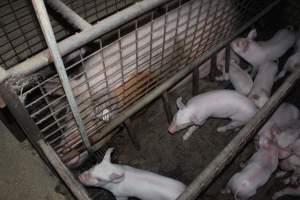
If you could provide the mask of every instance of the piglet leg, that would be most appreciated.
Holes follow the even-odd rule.
[[[234,129],[241,126],[242,124],[243,126],[243,123],[239,121],[232,121],[232,122],[224,126],[220,127],[217,128],[217,132],[222,133],[227,131],[228,130]]]
[[[282,190],[277,192],[272,196],[272,200],[275,200],[283,196],[287,195],[300,196],[300,186],[299,186],[296,188],[288,187]]]
[[[128,200],[128,197],[116,197],[116,200]]]
[[[188,139],[198,128],[199,127],[194,125],[190,127],[187,132],[183,135],[183,139],[184,141]]]

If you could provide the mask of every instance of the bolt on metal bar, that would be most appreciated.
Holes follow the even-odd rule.
[[[46,0],[46,3],[57,12],[61,14],[63,18],[67,20],[67,22],[77,29],[81,30],[81,31],[92,27],[92,25],[82,18],[76,13],[62,2],[59,0]]]
[[[195,59],[192,63],[188,65],[180,71],[175,75],[160,85],[150,93],[131,107],[125,111],[117,117],[101,130],[103,136],[107,134],[125,120],[155,99],[172,86],[176,83],[181,80],[193,71],[193,69],[197,67],[209,59],[212,54],[216,53],[223,48],[228,44],[255,22],[271,10],[275,6],[281,1],[279,0],[274,1],[263,10],[260,12],[241,27],[233,34],[228,38],[219,43],[215,47],[210,49],[204,53],[201,57]],[[92,146],[94,150],[98,150],[101,147],[99,142]],[[93,139],[94,141],[98,141],[98,137],[96,134]]]
[[[44,1],[42,0],[32,0],[32,3],[44,35],[47,44],[49,48],[55,64],[55,66],[64,89],[65,93],[73,115],[79,130],[83,142],[89,151],[90,151],[91,147],[90,141],[88,139],[87,134],[85,130],[84,124],[80,115],[80,113],[73,93],[66,73],[65,69],[55,38],[50,22],[45,6]]]
[[[164,3],[168,2],[170,0],[143,0],[145,1],[138,2],[131,6],[113,15],[106,18],[94,25],[90,28],[83,31],[75,34],[58,43],[58,47],[62,57],[63,56],[84,45],[89,42],[93,41],[98,37],[110,31],[131,20],[159,6]],[[7,79],[10,76],[16,77],[28,75],[40,69],[53,62],[51,58],[49,50],[47,49],[16,65],[8,70],[7,71],[5,76],[0,75],[0,82]]]

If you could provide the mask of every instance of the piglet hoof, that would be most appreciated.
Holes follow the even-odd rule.
[[[219,192],[222,194],[229,194],[230,192],[230,190],[226,188],[224,188]]]
[[[284,196],[280,193],[282,192],[277,192],[272,196],[272,200],[275,200],[281,197],[282,196]]]
[[[291,180],[289,176],[288,178],[284,179],[283,182],[286,186],[287,185],[290,184]]]
[[[218,127],[217,130],[218,133],[223,133],[227,131],[226,127]]]
[[[185,141],[189,139],[190,135],[186,134],[184,134],[182,138],[183,138],[183,141]]]
[[[280,171],[276,173],[275,176],[277,178],[281,178],[283,177],[288,173],[284,171]]]

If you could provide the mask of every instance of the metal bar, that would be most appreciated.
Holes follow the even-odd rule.
[[[134,114],[146,105],[158,97],[165,91],[178,82],[190,73],[191,73],[193,69],[199,66],[204,62],[209,59],[212,54],[216,53],[223,48],[229,43],[233,40],[255,22],[271,10],[275,6],[281,1],[279,0],[275,0],[262,11],[255,16],[246,23],[233,34],[228,38],[224,40],[218,44],[213,48],[207,51],[200,57],[195,59],[192,63],[188,65],[180,71],[175,75],[160,85],[150,93],[131,107],[129,108],[103,128],[102,135],[106,135],[107,134],[125,120]],[[92,147],[95,151],[102,147],[98,143],[97,143]],[[100,139],[96,134],[92,140],[97,141]]]
[[[196,178],[186,189],[180,196],[177,200],[191,200],[196,199],[199,194],[213,181],[215,177],[219,175],[221,172],[233,159],[243,148],[255,135],[258,130],[263,124],[270,116],[284,99],[288,93],[300,78],[300,70],[297,71],[288,77],[288,78],[265,105],[261,108],[247,125],[238,133],[236,137],[231,140],[231,141],[223,150]]]
[[[79,200],[91,200],[86,191],[80,183],[78,182],[70,171],[64,164],[54,151],[51,146],[45,143],[44,140],[39,140],[38,143],[40,146],[43,152],[48,158],[50,162],[55,169],[58,174],[68,187],[71,191],[74,196]]]
[[[217,53],[216,53],[212,55],[210,59],[210,68],[211,66],[209,77],[210,81],[215,81],[215,79],[217,68]]]
[[[198,67],[194,68],[194,69],[192,73],[193,74],[192,77],[193,75],[192,86],[192,92],[193,96],[197,95],[199,91],[199,67]]]
[[[164,3],[168,2],[170,0],[143,0],[145,1],[138,2],[131,6],[113,15],[106,18],[94,25],[92,27],[81,32],[73,35],[58,43],[58,47],[61,54],[63,56],[84,45],[89,42],[93,41],[98,37],[110,31],[131,20],[159,6]],[[47,49],[16,65],[8,70],[5,77],[0,72],[0,82],[4,80],[10,76],[16,77],[21,76],[25,76],[30,74],[53,62],[52,58],[48,49]]]
[[[90,141],[88,139],[87,134],[85,130],[84,124],[80,115],[80,113],[73,93],[66,73],[65,69],[55,38],[50,22],[43,0],[32,0],[32,3],[34,8],[41,27],[47,44],[50,50],[51,55],[53,58],[55,65],[57,71],[67,98],[67,100],[70,106],[73,115],[79,130],[83,142],[89,151],[90,151],[91,147]]]
[[[0,94],[7,106],[7,107],[16,120],[17,122],[23,130],[28,140],[32,145],[40,156],[50,168],[51,169],[52,169],[50,164],[47,158],[43,153],[41,149],[37,143],[37,141],[41,136],[40,132],[38,128],[30,116],[28,112],[20,101],[17,95],[10,86],[8,82],[4,82],[0,84]]]
[[[16,121],[12,115],[9,111],[7,107],[0,109],[0,120],[9,130],[19,142],[23,142],[26,138],[26,136],[25,134],[18,123],[16,123]]]
[[[169,100],[168,96],[168,92],[166,91],[162,93],[162,100],[163,104],[167,119],[168,123],[170,124],[172,121],[173,116],[172,115],[172,111]]]
[[[126,129],[128,133],[130,139],[135,149],[139,151],[141,148],[140,144],[138,140],[134,131],[133,124],[132,126],[132,122],[128,117],[128,119],[124,121],[124,126]]]
[[[92,25],[85,20],[76,13],[62,2],[59,0],[46,0],[46,3],[53,9],[57,12],[62,15],[63,18],[67,20],[67,22],[77,29],[82,30],[88,29],[92,27]]]
[[[230,45],[227,45],[225,48],[225,73],[228,74],[229,74],[229,70],[230,60],[230,52],[231,50]]]

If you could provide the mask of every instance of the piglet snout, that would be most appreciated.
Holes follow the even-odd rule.
[[[177,130],[176,125],[171,124],[168,128],[168,132],[173,135],[173,133],[174,135]]]
[[[87,183],[90,178],[90,173],[89,172],[85,172],[81,174],[78,176],[78,177],[81,183],[82,181],[83,185],[85,183]]]

